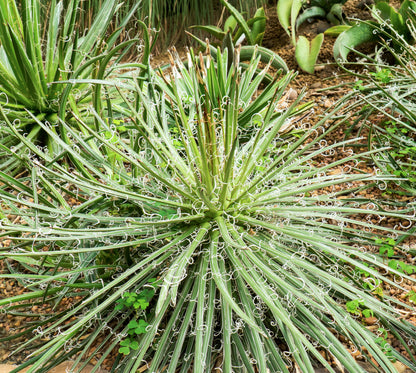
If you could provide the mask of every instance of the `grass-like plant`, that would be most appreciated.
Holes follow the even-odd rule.
[[[168,47],[175,45],[184,39],[184,31],[189,26],[195,24],[208,24],[214,20],[216,16],[220,17],[221,13],[220,11],[221,4],[220,0],[207,1],[199,0],[176,0],[172,1],[160,0],[141,0],[140,5],[134,16],[127,25],[126,34],[134,32],[136,20],[144,21],[148,27],[161,31],[159,32],[157,40],[157,48],[162,51]],[[103,0],[80,1],[79,6],[81,10],[80,17],[80,25],[85,28],[90,28],[92,21],[96,19],[98,11],[100,10]],[[230,4],[236,8],[241,12],[252,15],[256,8],[267,3],[265,0],[230,0]],[[126,0],[121,3],[119,13],[113,19],[113,23],[117,25],[121,22],[122,16],[128,14],[132,8],[136,6],[138,2],[134,0]],[[70,0],[64,0],[64,4],[68,4]]]
[[[386,295],[378,297],[362,286],[356,271],[364,270],[393,287],[402,288],[389,276],[395,274],[409,281],[416,281],[385,265],[381,257],[369,251],[374,240],[373,223],[365,218],[404,217],[414,220],[409,210],[393,211],[357,194],[368,183],[380,181],[377,176],[359,173],[346,175],[342,168],[358,160],[355,154],[319,166],[315,157],[328,155],[349,142],[324,147],[326,117],[313,126],[290,119],[302,96],[289,105],[282,100],[290,78],[284,84],[274,81],[268,89],[275,93],[267,105],[251,116],[250,139],[245,138],[246,129],[239,126],[239,112],[246,109],[240,96],[246,92],[239,87],[246,80],[237,65],[216,65],[209,56],[205,59],[191,57],[185,79],[181,67],[166,80],[172,86],[173,98],[163,94],[164,84],[148,86],[145,95],[138,89],[142,105],[137,111],[127,94],[120,91],[131,114],[125,125],[129,139],[96,113],[100,126],[98,132],[78,119],[89,135],[81,135],[61,121],[78,147],[67,147],[46,123],[38,121],[40,126],[85,166],[89,174],[65,169],[20,134],[21,141],[30,146],[31,154],[27,161],[32,171],[18,180],[0,172],[3,207],[2,234],[11,244],[0,252],[12,273],[1,278],[14,277],[28,289],[24,294],[0,301],[4,312],[24,314],[36,320],[24,329],[36,335],[19,349],[36,348],[26,364],[34,364],[28,372],[45,372],[60,361],[73,358],[75,363],[90,359],[89,348],[100,364],[115,348],[122,353],[113,365],[116,372],[208,372],[217,366],[224,372],[314,372],[314,366],[321,364],[333,373],[334,369],[321,353],[325,352],[351,373],[364,373],[363,369],[347,351],[348,347],[358,349],[385,372],[396,372],[391,359],[397,359],[414,370],[416,363],[393,349],[386,355],[376,336],[362,324],[361,316],[351,316],[346,307],[347,302],[358,300],[358,305],[372,310],[380,325],[399,339],[412,357],[415,351],[407,342],[416,336],[416,327],[399,318],[398,308],[408,306]],[[280,134],[289,121],[303,127],[304,134],[288,137]],[[31,313],[32,305],[52,303],[54,312],[44,315]],[[92,143],[117,155],[117,165],[108,157],[99,157]],[[189,82],[193,100],[187,95],[181,96],[175,87],[183,84],[183,79]],[[395,234],[394,230],[385,229],[385,234]],[[362,213],[363,221],[353,218]],[[220,59],[228,60],[222,51]],[[257,99],[253,91],[253,106]]]

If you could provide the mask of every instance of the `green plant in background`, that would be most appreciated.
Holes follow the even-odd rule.
[[[296,29],[304,22],[309,19],[314,18],[326,18],[332,25],[337,25],[345,23],[345,20],[343,14],[342,5],[346,3],[347,0],[312,0],[306,4],[308,5],[303,12],[297,17],[296,22]]]
[[[372,317],[374,313],[373,311],[364,307],[364,301],[355,299],[346,303],[346,310],[353,315],[360,316],[362,316],[366,318],[368,317]]]
[[[412,290],[406,294],[406,298],[407,297],[410,299],[408,300],[416,304],[416,292]]]
[[[396,53],[400,53],[406,50],[403,44],[413,44],[415,40],[412,28],[416,23],[416,2],[413,0],[403,0],[398,11],[386,1],[377,1],[373,6],[371,12],[373,20],[369,21],[356,20],[356,24],[349,26],[335,27],[327,30],[325,33],[333,35],[340,33],[335,42],[334,47],[334,57],[346,61],[349,53],[357,47],[366,42],[377,42],[380,46],[387,42]]]
[[[254,17],[246,21],[241,13],[226,0],[221,0],[222,4],[231,14],[225,21],[223,30],[216,26],[194,26],[194,27],[208,32],[221,41],[221,48],[230,50],[229,57],[229,66],[232,62],[233,51],[235,47],[240,47],[239,58],[242,61],[252,60],[253,55],[259,55],[262,62],[271,64],[271,66],[286,73],[288,69],[287,65],[281,57],[269,49],[261,47],[261,43],[264,35],[266,24],[266,19],[263,7],[256,10]],[[219,43],[209,43],[205,42],[193,34],[188,33],[191,37],[194,40],[205,50],[209,49],[211,55],[215,57],[217,53],[215,45]],[[243,38],[246,40],[246,45],[240,46]]]
[[[298,64],[301,69],[313,75],[316,62],[324,37],[322,33],[317,35],[311,42],[306,37],[302,36],[296,37],[296,24],[300,11],[305,3],[305,0],[280,0],[277,4],[277,13],[280,23],[291,39],[292,43],[295,47],[295,57]]]
[[[367,270],[373,277],[399,288],[389,275],[398,274],[412,283],[416,280],[385,265],[382,258],[362,248],[374,242],[373,228],[380,228],[365,220],[353,220],[357,214],[413,219],[411,209],[398,211],[368,206],[371,201],[363,198],[343,198],[351,192],[344,185],[352,182],[371,183],[380,180],[375,175],[330,173],[333,168],[358,159],[354,154],[321,166],[313,165],[313,159],[354,141],[322,146],[324,124],[339,108],[294,138],[280,135],[287,126],[303,95],[289,105],[282,101],[290,78],[283,84],[275,79],[270,90],[275,93],[260,115],[252,114],[252,127],[240,128],[239,112],[247,108],[241,98],[244,79],[237,64],[215,64],[211,58],[191,57],[186,71],[180,65],[170,77],[174,98],[163,94],[166,83],[146,86],[146,97],[139,88],[130,94],[140,96],[142,106],[138,110],[123,89],[120,93],[130,111],[128,127],[130,137],[115,144],[105,134],[110,131],[117,135],[117,127],[110,127],[107,120],[94,112],[100,127],[96,130],[79,118],[79,124],[89,133],[84,135],[60,120],[77,147],[65,147],[66,151],[84,165],[84,172],[68,171],[40,148],[30,147],[32,153],[26,161],[32,174],[15,179],[0,172],[1,196],[4,205],[1,236],[10,239],[10,247],[1,249],[0,256],[8,263],[11,273],[0,278],[17,278],[28,290],[22,295],[0,300],[4,312],[29,312],[34,303],[52,303],[55,311],[26,326],[24,332],[37,334],[16,351],[34,346],[38,349],[21,368],[33,363],[28,372],[46,371],[63,360],[74,358],[74,366],[97,355],[98,365],[115,349],[123,349],[113,369],[124,372],[135,372],[146,365],[149,371],[207,372],[218,366],[224,372],[289,372],[289,367],[308,373],[319,363],[334,373],[333,369],[320,352],[323,348],[352,373],[362,373],[363,369],[337,338],[341,335],[377,362],[384,371],[395,372],[395,368],[372,332],[349,315],[343,304],[361,298],[386,330],[399,334],[409,356],[415,356],[406,342],[416,337],[416,327],[398,317],[396,307],[411,307],[395,299],[381,300],[354,283],[354,275],[344,264]],[[123,157],[122,166],[114,167],[108,158],[97,153],[92,143],[102,149],[107,148]],[[154,277],[159,280],[150,301],[139,301],[141,293]],[[46,122],[36,121],[61,147],[66,145]],[[392,355],[411,369],[416,369],[416,363],[392,349]],[[188,82],[194,101],[174,89]],[[217,51],[216,61],[228,61],[227,53]],[[30,146],[30,140],[18,133],[22,142]],[[87,356],[90,346],[96,347],[93,356]],[[143,307],[147,317],[137,318]],[[363,265],[370,264],[388,275]],[[245,131],[252,132],[249,140],[244,137]],[[119,209],[128,202],[129,209]],[[64,197],[73,199],[70,206]],[[21,224],[13,223],[18,216]]]
[[[119,28],[110,35],[106,34],[119,5],[119,0],[105,0],[89,30],[85,32],[76,28],[80,13],[78,8],[80,0],[69,1],[65,9],[63,2],[54,0],[49,2],[46,10],[41,11],[42,6],[40,0],[24,0],[19,2],[14,0],[1,2],[0,7],[0,102],[9,120],[14,122],[14,129],[27,134],[34,144],[41,146],[48,146],[50,153],[57,155],[61,152],[36,123],[35,119],[48,121],[58,128],[58,113],[63,119],[67,114],[67,108],[78,114],[93,100],[94,93],[89,80],[102,79],[119,67],[117,63],[123,54],[135,43],[140,43],[137,38],[115,45],[119,35],[139,4],[138,2],[120,23]],[[12,163],[4,159],[10,156],[10,152],[16,153],[23,157],[26,152],[25,146],[18,141],[15,135],[2,124],[0,139],[0,155],[3,171],[20,171],[15,157]],[[62,82],[70,82],[69,85]]]
[[[224,48],[224,42],[227,32],[230,32],[232,36],[232,41],[234,46],[240,45],[245,40],[248,45],[261,45],[266,27],[266,16],[263,7],[257,9],[253,17],[246,21],[241,13],[226,0],[221,0],[221,2],[224,6],[231,14],[224,22],[224,28],[222,29],[217,26],[210,25],[206,26],[201,25],[193,26],[193,28],[207,32],[222,42],[220,43]]]
[[[397,192],[413,198],[416,194],[416,102],[415,79],[416,67],[415,63],[416,57],[416,48],[402,36],[397,34],[393,24],[386,24],[385,32],[391,34],[390,41],[380,42],[381,48],[393,57],[397,64],[392,65],[383,60],[383,55],[378,54],[373,58],[359,54],[364,59],[356,64],[360,65],[365,64],[370,71],[364,74],[351,73],[357,76],[356,90],[353,94],[356,103],[351,104],[351,111],[360,106],[361,110],[359,117],[370,128],[369,147],[373,149],[388,146],[392,147],[388,151],[380,152],[371,158],[384,173],[396,176],[396,186],[386,185],[390,193],[392,188]],[[411,17],[407,19],[406,24],[411,33],[411,39],[416,39],[416,19]],[[372,119],[375,113],[380,115],[376,120]],[[396,45],[400,45],[401,51],[397,51]]]
[[[157,36],[156,45],[157,50],[162,52],[169,47],[176,45],[183,42],[185,38],[184,30],[191,25],[200,24],[210,24],[221,15],[219,11],[220,7],[220,0],[209,1],[193,0],[174,0],[170,1],[162,0],[141,0],[141,4],[127,25],[119,40],[123,41],[131,37],[130,33],[136,34],[137,25],[137,21],[143,21],[151,29],[160,31]],[[80,17],[79,24],[82,29],[89,29],[93,20],[97,19],[97,13],[101,8],[103,0],[80,1]],[[250,18],[257,8],[266,4],[266,0],[230,0],[230,4],[236,8],[241,12],[248,14]],[[116,29],[120,23],[123,16],[129,13],[137,4],[137,0],[125,0],[121,4],[117,13],[113,19],[111,30]],[[64,0],[65,7],[71,0]],[[48,1],[40,0],[46,3]],[[132,52],[130,55],[135,56]]]

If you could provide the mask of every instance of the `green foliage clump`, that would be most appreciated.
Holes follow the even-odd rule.
[[[317,17],[320,18],[326,18],[331,24],[337,25],[345,23],[343,14],[342,5],[346,3],[347,0],[312,0],[306,3],[306,8],[297,18],[296,23],[296,27],[298,27],[304,22],[309,19]]]
[[[253,17],[246,21],[241,13],[226,0],[220,0],[226,9],[232,14],[225,20],[223,29],[213,25],[209,26],[198,25],[193,27],[200,30],[208,32],[210,34],[220,41],[223,47],[225,46],[225,41],[227,33],[232,34],[232,42],[234,46],[240,45],[245,40],[248,45],[261,45],[266,27],[266,16],[263,7],[257,9]]]
[[[414,35],[414,26],[416,18],[416,2],[413,0],[403,0],[398,10],[397,10],[386,1],[377,1],[372,7],[371,13],[374,20],[367,21],[357,20],[355,24],[339,28],[335,27],[326,31],[329,34],[334,34],[337,30],[341,31],[334,45],[334,57],[345,61],[349,53],[356,47],[368,42],[375,42],[381,45],[387,43],[398,53],[405,51],[404,44],[413,44],[415,40]]]
[[[363,61],[357,65],[365,64],[370,71],[364,74],[353,73],[358,77],[354,85],[355,91],[354,96],[359,98],[351,108],[360,107],[360,115],[356,123],[360,121],[368,126],[371,131],[369,146],[373,149],[384,149],[371,157],[377,166],[386,174],[397,176],[395,192],[411,197],[416,195],[416,111],[415,70],[416,49],[414,45],[401,35],[397,34],[393,26],[387,23],[385,30],[390,32],[389,40],[380,43],[380,51],[374,58],[362,55]],[[416,21],[415,17],[409,17],[406,22],[412,40],[416,38]],[[381,114],[381,118],[376,121],[367,120],[375,113]],[[390,55],[398,64],[391,65]],[[400,45],[399,53],[394,45]]]

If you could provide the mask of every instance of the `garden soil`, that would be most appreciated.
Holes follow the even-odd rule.
[[[302,90],[306,90],[305,101],[313,100],[316,104],[314,117],[309,118],[310,121],[317,120],[324,111],[331,108],[337,100],[347,93],[348,85],[355,79],[350,75],[344,74],[334,61],[332,51],[334,39],[326,36],[319,56],[315,74],[311,75],[300,71],[292,84],[287,96],[288,101],[295,99]],[[280,25],[276,15],[275,6],[267,8],[268,22],[263,45],[280,55],[285,61],[290,69],[297,70],[294,54],[294,48],[291,44],[289,37]],[[10,344],[0,342],[0,373],[7,373],[18,364],[23,363],[26,357],[24,352],[16,355],[9,355],[23,339]],[[11,317],[0,312],[0,339],[20,329],[27,321],[24,317]],[[364,19],[371,17],[366,5],[372,2],[368,0],[355,0],[346,2],[344,9],[346,16]],[[316,20],[312,22],[305,22],[301,27],[298,33],[307,36],[310,41],[314,36],[331,26],[325,20]],[[0,299],[20,294],[26,291],[14,280],[0,281]],[[152,64],[156,67],[165,65],[169,63],[168,53],[164,53],[152,57]],[[377,371],[369,364],[364,362],[364,358],[356,351],[351,350],[351,354],[356,358],[368,373]],[[343,140],[345,135],[345,129],[340,128],[336,133],[331,133],[331,138],[326,141],[330,143]],[[404,295],[393,289],[387,287],[383,290],[388,294],[399,298],[405,303]],[[416,324],[416,312],[410,312],[403,310],[402,317]],[[54,369],[51,373],[66,373],[69,367],[68,363],[63,363]],[[336,152],[332,158],[321,159],[320,162],[329,162],[346,155],[341,150]],[[400,363],[395,363],[396,368],[399,373],[412,373]],[[377,188],[363,192],[373,196],[381,196],[381,191]],[[367,323],[369,329],[377,329],[376,320],[368,318]],[[110,356],[105,362],[103,369],[110,369],[114,356]],[[366,140],[362,140],[362,148],[355,146],[354,151],[365,151]],[[8,272],[5,263],[0,262],[0,273]],[[372,172],[371,166],[362,165],[362,171]],[[405,288],[416,291],[416,287],[409,284],[402,284]],[[389,220],[386,224],[392,226],[396,225],[397,221]],[[88,366],[81,373],[87,373],[91,371],[92,366]],[[399,345],[391,338],[390,342],[394,348]],[[316,373],[326,373],[325,369],[317,368]],[[181,56],[185,56],[185,48],[178,51]],[[415,264],[414,258],[408,256],[409,263]],[[7,245],[7,242],[0,241],[0,245]],[[338,366],[335,361],[331,361],[334,367]],[[367,52],[371,51],[371,46],[367,46]],[[407,244],[415,245],[414,241]],[[44,310],[48,311],[46,304]],[[221,370],[215,370],[217,373]],[[99,372],[104,373],[101,369]]]

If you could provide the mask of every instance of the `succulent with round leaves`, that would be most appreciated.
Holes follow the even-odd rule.
[[[241,69],[233,64],[224,72],[208,58],[191,57],[185,80],[190,82],[194,100],[192,104],[174,90],[174,98],[161,94],[163,86],[148,87],[149,97],[137,88],[143,106],[136,110],[129,94],[120,88],[120,93],[130,111],[129,140],[120,135],[117,146],[105,136],[107,131],[118,132],[95,112],[101,127],[97,131],[78,119],[89,135],[83,136],[61,121],[78,145],[65,148],[89,170],[89,176],[64,168],[41,149],[32,146],[28,162],[33,172],[16,180],[0,172],[0,192],[3,203],[2,236],[10,239],[10,247],[1,249],[0,256],[9,264],[10,274],[1,274],[1,278],[14,277],[28,288],[25,294],[0,300],[5,312],[30,312],[34,302],[54,304],[53,312],[28,325],[26,331],[37,335],[18,349],[37,348],[26,363],[33,365],[28,372],[46,371],[64,359],[75,358],[74,364],[97,357],[99,365],[126,337],[134,310],[120,312],[115,306],[124,293],[139,293],[156,277],[158,285],[146,310],[146,330],[139,333],[115,363],[113,370],[132,373],[138,370],[203,373],[219,367],[224,372],[289,372],[291,368],[307,373],[313,373],[318,362],[334,373],[334,369],[320,353],[323,349],[351,373],[362,373],[363,369],[339,340],[340,335],[373,359],[384,371],[395,372],[395,367],[377,342],[377,336],[349,314],[344,304],[359,298],[385,328],[398,336],[411,357],[413,353],[405,343],[416,336],[416,327],[400,318],[396,307],[410,307],[394,298],[379,299],[355,281],[353,268],[363,269],[393,287],[401,287],[387,275],[400,273],[385,265],[382,258],[365,250],[374,240],[372,217],[405,217],[412,220],[412,210],[392,211],[354,193],[381,179],[376,175],[335,173],[330,171],[358,159],[356,154],[321,165],[315,163],[315,157],[324,156],[355,141],[324,146],[326,116],[314,126],[304,125],[304,133],[293,138],[279,135],[286,126],[303,95],[289,105],[283,101],[286,85],[273,82],[274,95],[265,109],[265,116],[252,115],[252,137],[247,141],[239,138],[247,130],[239,125],[239,111],[245,108],[240,99]],[[110,148],[124,160],[117,167],[90,147],[93,140],[100,148]],[[391,355],[413,370],[416,364],[392,348]],[[185,69],[170,76],[172,86],[183,84]],[[68,309],[59,308],[62,300],[75,299]],[[236,87],[221,97],[221,87],[227,84]],[[112,255],[113,260],[101,262],[103,252]],[[54,136],[50,126],[39,121],[44,130]],[[345,187],[350,183],[359,183],[358,189]],[[130,209],[119,209],[126,202],[132,205]],[[362,214],[369,219],[355,220],[357,214]],[[173,114],[176,130],[169,125]],[[29,145],[29,140],[20,134],[21,141]],[[385,228],[384,232],[395,234],[394,229]],[[410,276],[400,274],[409,281],[416,282]],[[89,347],[94,347],[94,354],[88,355]],[[55,140],[65,145],[55,134]]]

